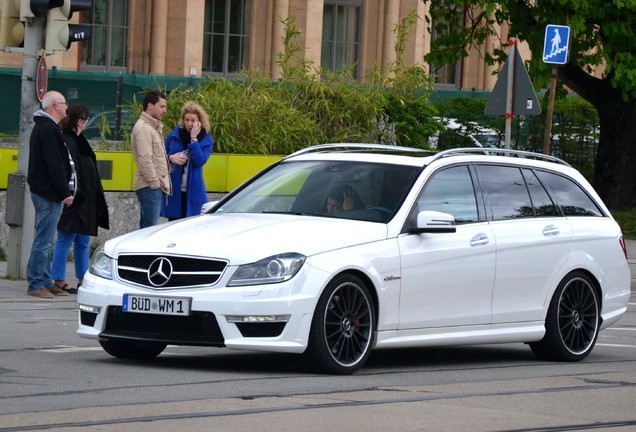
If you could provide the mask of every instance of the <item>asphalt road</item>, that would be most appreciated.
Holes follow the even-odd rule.
[[[524,344],[375,351],[362,371],[350,376],[317,375],[305,367],[299,356],[235,351],[214,348],[170,347],[153,362],[122,361],[109,357],[95,342],[75,336],[77,311],[74,297],[59,297],[49,301],[26,297],[26,282],[0,279],[0,431],[44,430],[67,431],[155,431],[170,430],[205,431],[313,431],[336,430],[359,431],[489,431],[636,430],[636,286],[632,280],[632,297],[627,315],[601,334],[592,355],[580,363],[558,363],[538,361]],[[636,242],[628,243],[632,273],[636,277]]]

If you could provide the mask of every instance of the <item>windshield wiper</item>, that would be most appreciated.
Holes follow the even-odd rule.
[[[283,214],[288,215],[307,216],[324,216],[324,214],[317,213],[313,213],[289,211],[263,211],[260,213],[267,214]]]

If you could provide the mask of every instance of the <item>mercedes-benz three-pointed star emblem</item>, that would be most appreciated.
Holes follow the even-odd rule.
[[[170,279],[172,275],[173,270],[171,262],[167,258],[163,257],[159,257],[152,262],[149,267],[147,273],[149,282],[154,286],[159,287],[166,285]]]

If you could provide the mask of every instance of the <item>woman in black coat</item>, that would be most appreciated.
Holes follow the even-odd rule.
[[[83,105],[70,105],[67,111],[67,117],[61,121],[62,130],[69,155],[73,174],[69,186],[74,196],[73,205],[64,208],[62,215],[58,224],[58,234],[53,256],[51,268],[51,276],[57,286],[72,294],[77,294],[77,288],[69,288],[65,281],[66,277],[66,269],[69,250],[73,245],[73,254],[76,278],[80,287],[89,264],[90,244],[90,236],[97,236],[99,226],[109,230],[109,221],[108,210],[96,162],[96,157],[88,141],[82,133],[87,125],[89,112],[87,107]]]

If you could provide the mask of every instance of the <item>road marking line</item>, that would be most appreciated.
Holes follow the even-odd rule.
[[[615,344],[609,344],[601,343],[597,343],[596,346],[612,347],[627,348],[632,348],[636,349],[636,346],[634,345]]]
[[[66,346],[66,347],[55,348],[41,349],[37,350],[43,352],[60,353],[70,353],[74,352],[93,351],[100,351],[103,349],[100,347],[79,347]]]

